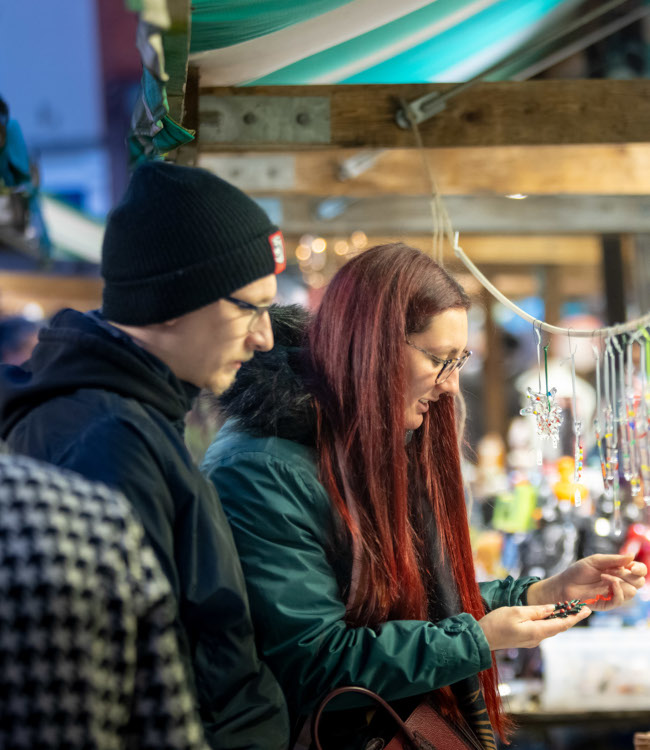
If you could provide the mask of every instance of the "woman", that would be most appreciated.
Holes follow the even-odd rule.
[[[221,403],[229,420],[207,453],[203,467],[215,483],[232,526],[247,582],[261,650],[282,685],[295,720],[310,713],[328,691],[340,685],[362,685],[380,694],[405,716],[428,694],[453,719],[468,722],[486,749],[495,747],[492,725],[503,735],[507,727],[497,692],[497,678],[491,652],[499,648],[532,646],[587,617],[589,609],[566,619],[543,620],[553,609],[548,603],[612,591],[611,604],[619,604],[643,583],[644,568],[620,569],[632,559],[613,555],[579,562],[555,578],[507,580],[479,584],[475,580],[461,474],[454,405],[460,370],[466,360],[468,297],[454,280],[428,256],[402,244],[375,247],[347,263],[333,278],[312,321],[293,309],[278,309],[274,315],[275,349],[246,363]],[[324,733],[334,747],[363,747],[369,738],[390,730],[368,722],[368,710],[351,709],[330,719]]]

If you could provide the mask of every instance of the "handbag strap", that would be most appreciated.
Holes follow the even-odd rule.
[[[365,688],[356,686],[348,686],[335,689],[328,694],[321,702],[312,717],[311,732],[313,742],[318,750],[323,750],[319,736],[319,727],[321,718],[325,708],[333,699],[343,694],[354,693],[364,696],[378,703],[393,719],[396,723],[399,729],[411,744],[413,748],[419,748],[419,744],[415,735],[393,708],[392,706],[377,694]]]

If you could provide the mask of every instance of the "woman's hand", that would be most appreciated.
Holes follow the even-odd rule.
[[[639,562],[634,562],[632,556],[609,554],[595,554],[577,561],[561,573],[531,585],[528,590],[528,604],[538,604],[576,599],[583,601],[600,596],[611,599],[593,603],[592,609],[603,611],[615,608],[634,597],[636,593],[644,584],[648,572],[646,566]]]
[[[503,607],[493,610],[478,621],[485,635],[491,650],[510,648],[531,648],[538,645],[542,640],[567,630],[591,614],[591,610],[585,606],[577,615],[570,615],[565,618],[546,619],[554,610],[554,605],[539,605],[537,606],[523,606]]]

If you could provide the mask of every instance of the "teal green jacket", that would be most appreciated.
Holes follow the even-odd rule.
[[[308,714],[325,694],[336,686],[354,684],[374,690],[390,701],[423,694],[466,678],[491,666],[491,652],[480,625],[466,612],[436,622],[392,620],[375,629],[368,627],[351,627],[345,623],[345,597],[351,574],[350,550],[336,547],[336,524],[328,494],[318,478],[314,450],[300,443],[276,437],[252,437],[230,420],[217,436],[206,455],[202,467],[215,484],[231,526],[244,571],[258,643],[265,661],[270,665],[285,692],[293,716]],[[525,591],[536,578],[508,579],[479,584],[489,609],[525,603]]]

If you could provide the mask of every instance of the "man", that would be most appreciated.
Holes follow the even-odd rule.
[[[38,187],[37,171],[31,163],[28,150],[18,121],[10,117],[9,106],[0,96],[0,193],[5,193],[4,201],[9,201],[11,219],[8,224],[17,232],[25,233],[27,219],[31,220],[32,227],[36,230],[41,251],[47,256],[51,250],[51,241],[43,218]]]
[[[203,170],[154,161],[138,167],[122,201],[109,217],[102,250],[102,273],[105,283],[101,314],[62,310],[40,334],[39,343],[24,367],[0,367],[0,432],[14,450],[78,472],[120,490],[135,507],[179,604],[178,634],[193,672],[206,738],[214,748],[285,748],[288,743],[288,722],[283,695],[269,670],[257,658],[245,586],[233,539],[215,490],[194,465],[183,442],[184,419],[201,387],[220,393],[230,385],[241,363],[274,343],[266,309],[276,293],[275,275],[286,265],[281,234],[256,203],[231,185]]]
[[[0,455],[0,747],[7,748],[126,750],[207,750],[173,629],[175,605],[170,588],[125,498],[101,484],[88,482],[79,475],[21,456]]]
[[[31,179],[29,155],[19,123],[10,117],[9,107],[4,99],[0,96],[0,185],[10,188],[16,187],[28,183]]]

